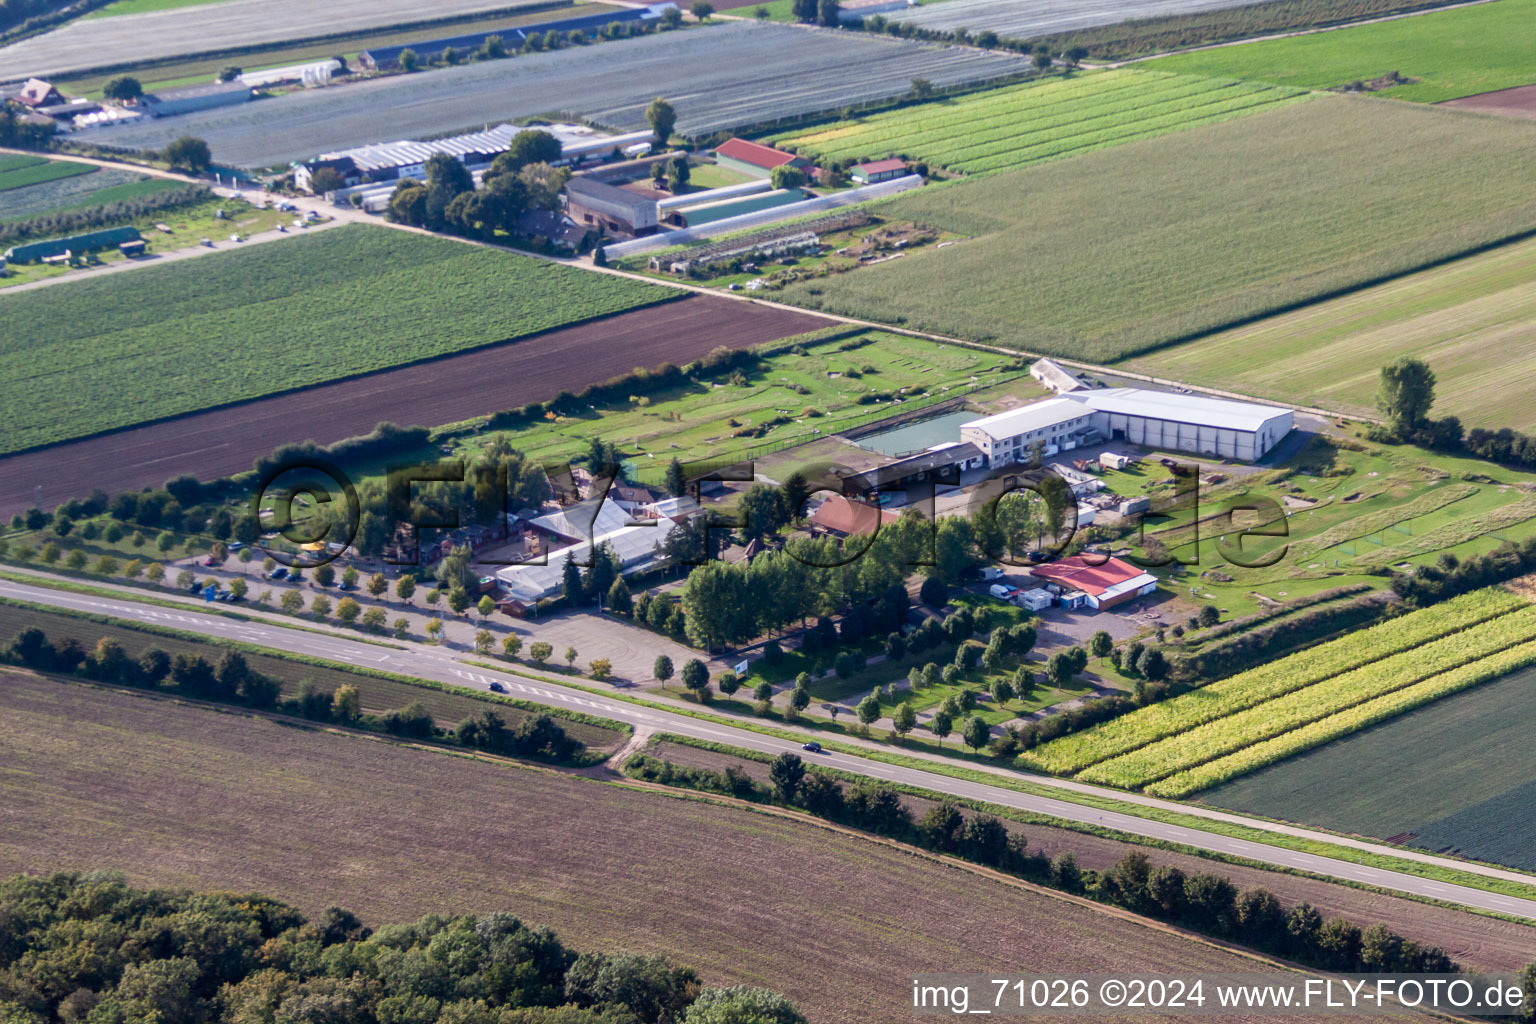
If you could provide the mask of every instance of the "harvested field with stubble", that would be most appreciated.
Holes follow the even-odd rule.
[[[1343,916],[1365,927],[1380,922],[1412,940],[1442,947],[1463,965],[1491,971],[1517,971],[1530,962],[1536,946],[1536,929],[1526,925],[1285,873],[1217,862],[1194,855],[1146,848],[1110,838],[1042,824],[1007,822],[1008,827],[1024,832],[1031,849],[1039,849],[1052,858],[1070,851],[1084,869],[1107,870],[1133,849],[1144,849],[1155,863],[1175,866],[1189,874],[1212,872],[1226,876],[1241,889],[1260,887],[1275,893],[1285,907],[1308,901],[1327,917]],[[735,764],[761,783],[768,780],[767,764],[722,752],[666,741],[653,742],[647,752],[678,765],[722,770]],[[909,796],[903,800],[919,818],[934,802]]]
[[[1254,962],[1165,930],[939,865],[901,849],[763,813],[724,807],[549,772],[444,754],[7,671],[0,675],[0,743],[27,754],[0,778],[8,826],[0,835],[0,874],[118,867],[134,884],[263,891],[315,913],[332,903],[356,910],[371,926],[432,914],[504,910],[553,928],[571,945],[659,953],[697,967],[708,981],[766,985],[790,995],[814,1022],[892,1020],[910,1013],[910,973],[933,970],[1168,973],[1252,970]]]
[[[909,252],[900,260],[789,286],[783,298],[814,308],[1048,354],[1104,363],[1379,281],[1536,229],[1536,198],[1525,183],[1536,175],[1536,125],[1366,98],[1323,96],[1302,103],[1017,170],[925,188],[875,206],[880,214],[973,237],[949,246]],[[1490,159],[1509,173],[1485,174]]]
[[[345,225],[325,232],[0,298],[0,451],[12,452],[445,356],[680,297],[681,292],[488,248],[371,225]],[[464,418],[458,410],[443,419]]]
[[[721,346],[744,348],[829,326],[830,321],[814,315],[707,296],[688,297],[398,370],[392,370],[0,459],[0,515],[8,516],[32,506],[34,489],[43,486],[45,502],[51,505],[100,487],[112,493],[157,486],[184,472],[207,480],[248,470],[256,459],[280,445],[312,439],[322,444],[369,433],[382,418],[404,425],[436,426],[552,398],[561,390],[577,391],[641,367],[688,363]]]

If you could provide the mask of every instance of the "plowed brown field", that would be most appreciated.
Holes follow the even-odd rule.
[[[562,390],[576,391],[633,370],[695,360],[717,347],[745,348],[830,325],[819,316],[707,296],[691,297],[413,366],[374,374],[0,459],[0,517],[31,507],[41,486],[41,505],[51,507],[100,487],[109,493],[157,486],[182,473],[208,480],[249,469],[256,458],[283,444],[312,440],[323,444],[367,433],[382,419],[405,425],[437,426],[550,398]]]

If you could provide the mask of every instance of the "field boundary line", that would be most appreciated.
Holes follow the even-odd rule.
[[[1085,68],[1115,69],[1168,56],[1218,49],[1266,41],[1318,34],[1367,25],[1395,21],[1450,10],[1487,4],[1496,0],[1460,0],[1458,2],[1393,14],[1383,15],[1329,25],[1199,45],[1101,64],[1083,64]]]

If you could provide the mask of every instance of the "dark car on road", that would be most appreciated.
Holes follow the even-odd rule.
[[[823,749],[821,745],[815,741],[810,741],[802,745],[803,750],[813,753],[821,753]]]

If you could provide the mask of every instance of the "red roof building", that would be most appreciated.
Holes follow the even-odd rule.
[[[808,519],[813,530],[818,530],[844,537],[859,534],[872,534],[881,526],[896,522],[897,514],[866,503],[853,501],[840,495],[834,495],[817,507]]]
[[[724,166],[746,173],[762,176],[776,167],[790,165],[804,169],[810,166],[809,161],[771,147],[738,138],[731,138],[717,147],[715,153],[717,162]]]
[[[1091,562],[1082,556],[1073,556],[1031,568],[1030,575],[1059,587],[1064,591],[1083,595],[1082,603],[1100,611],[1154,592],[1159,582],[1156,577],[1121,559],[1111,557],[1099,565],[1097,556]]]

